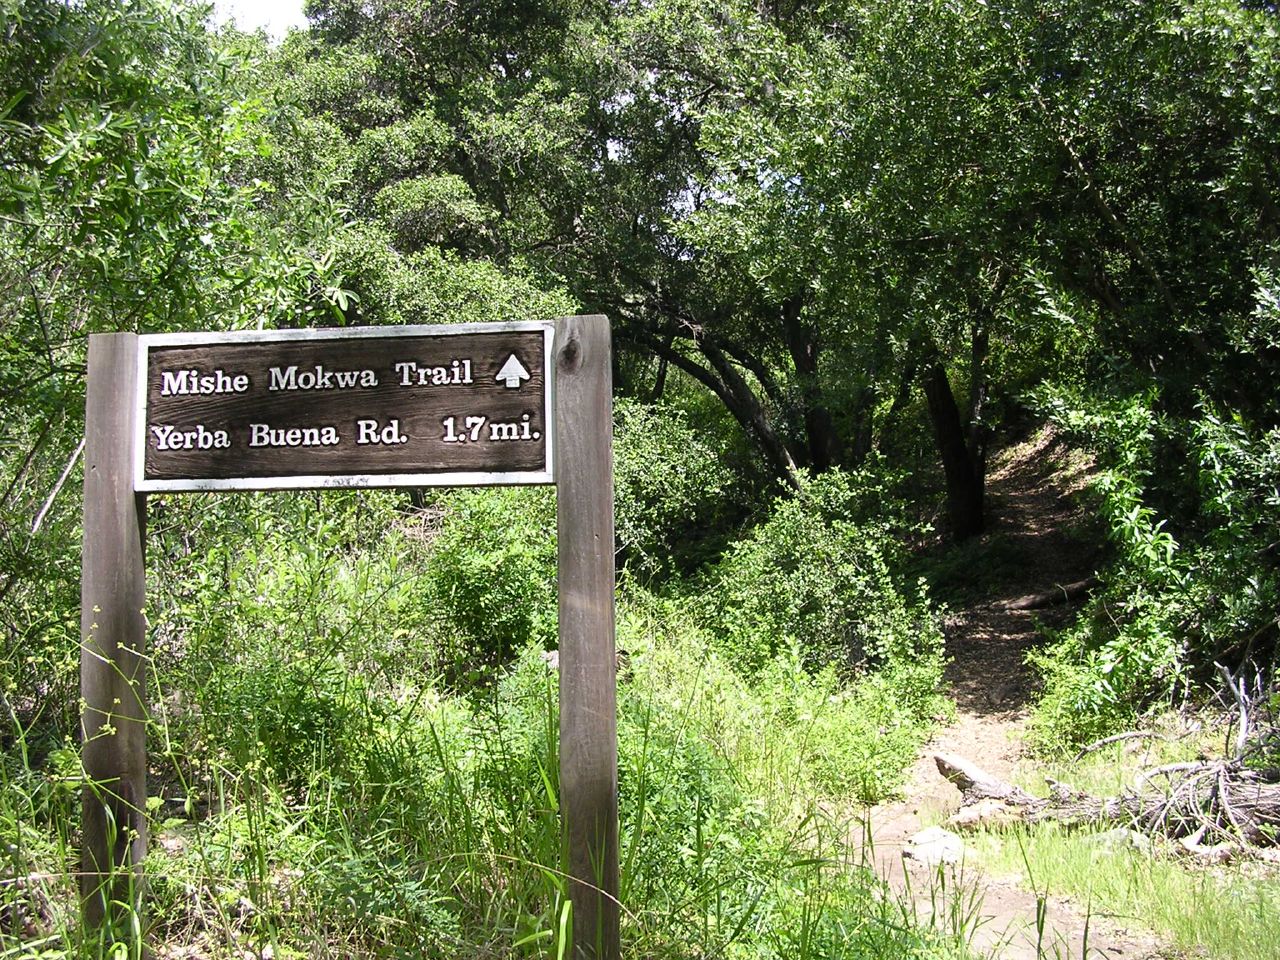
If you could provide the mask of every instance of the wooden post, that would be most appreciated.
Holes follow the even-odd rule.
[[[618,960],[620,954],[619,919],[615,623],[614,618],[614,530],[612,460],[611,347],[608,319],[600,315],[557,320],[555,345],[556,397],[555,402],[559,596],[560,770],[561,808],[566,830],[573,922],[573,957],[577,960]]]
[[[131,940],[130,922],[141,909],[141,867],[147,844],[146,793],[145,531],[145,499],[134,491],[134,430],[137,366],[137,336],[132,334],[104,334],[89,337],[85,436],[81,635],[82,758],[88,782],[82,798],[81,897],[85,922],[90,929],[107,925],[110,939]]]

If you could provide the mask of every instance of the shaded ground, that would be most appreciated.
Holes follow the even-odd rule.
[[[1095,571],[1099,558],[1098,538],[1071,533],[1084,527],[1084,516],[1072,498],[1087,477],[1088,464],[1072,458],[1050,433],[1042,432],[1001,452],[988,478],[988,529],[981,543],[958,550],[942,587],[954,611],[946,626],[950,664],[945,675],[958,712],[953,722],[940,730],[913,767],[903,801],[878,805],[871,812],[875,859],[881,871],[899,890],[910,890],[922,920],[931,916],[945,927],[975,929],[974,948],[1005,960],[1098,957],[1144,959],[1162,956],[1151,935],[1101,916],[1086,917],[1077,904],[1052,896],[1041,904],[1021,877],[988,877],[972,862],[939,870],[902,857],[907,840],[926,826],[942,823],[959,805],[959,792],[939,775],[931,757],[938,751],[962,755],[1003,780],[1013,780],[1023,757],[1022,743],[1034,677],[1024,661],[1028,650],[1044,642],[1037,625],[1060,627],[1076,615],[1080,604],[1060,604],[1034,613],[1002,609],[1008,601],[1083,579]],[[940,906],[937,895],[945,879],[950,899]]]

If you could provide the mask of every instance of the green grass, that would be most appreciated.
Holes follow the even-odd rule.
[[[1278,955],[1274,923],[1280,914],[1280,874],[1259,864],[1244,862],[1212,867],[1190,864],[1159,843],[1148,854],[1125,844],[1099,841],[1097,831],[1073,830],[1051,822],[976,834],[969,845],[987,871],[998,874],[1021,874],[1030,890],[1068,896],[1090,916],[1150,929],[1161,942],[1186,955],[1222,960],[1273,960]],[[1138,769],[1192,757],[1202,749],[1214,750],[1213,737],[1179,726],[1171,718],[1165,722],[1169,740],[1123,742],[1097,752],[1076,763],[1063,763],[1040,768],[1044,774],[1096,795],[1113,795],[1128,784]],[[1043,782],[1022,785],[1043,792]]]
[[[203,677],[202,689],[176,690],[173,678],[157,672],[152,687],[164,692],[152,723],[154,841],[147,865],[149,929],[159,957],[237,958],[269,952],[276,958],[558,957],[567,930],[558,815],[556,677],[535,648],[526,649],[489,687],[449,691],[422,674],[345,675],[332,665],[357,659],[350,630],[343,648],[269,663],[278,638],[264,633]],[[831,672],[813,676],[785,657],[750,681],[720,657],[676,607],[638,594],[620,608],[620,641],[632,654],[619,697],[620,766],[625,954],[629,957],[826,958],[965,957],[964,926],[917,915],[878,881],[832,810],[851,809],[894,788],[927,729],[927,720],[905,704],[932,702],[896,689],[892,675],[842,685]],[[0,790],[0,837],[8,856],[0,894],[0,957],[113,957],[107,943],[85,943],[78,932],[72,879],[79,772],[74,750],[65,746],[39,761],[7,750]],[[17,877],[38,876],[38,891]]]
[[[1070,831],[1050,823],[1028,829],[1021,826],[1001,835],[987,834],[976,838],[973,846],[983,863],[996,872],[1021,872],[1028,887],[1054,895],[1066,894],[1093,917],[1113,920],[1121,926],[1137,925],[1152,930],[1160,941],[1191,955],[1223,960],[1275,960],[1275,918],[1280,915],[1280,881],[1249,864],[1210,869],[1191,868],[1167,855],[1153,855],[1090,840],[1090,834]]]

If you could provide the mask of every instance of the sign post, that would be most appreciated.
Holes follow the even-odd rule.
[[[95,335],[89,339],[85,445],[81,620],[82,759],[89,783],[83,794],[80,892],[86,924],[96,927],[106,923],[116,926],[141,905],[141,867],[147,843],[146,800],[145,500],[135,492],[131,395],[137,371],[137,337],[132,334]]]
[[[606,318],[597,316],[562,320],[558,326],[556,357],[558,458],[556,468],[559,584],[560,750],[561,813],[566,823],[575,957],[617,959],[619,952],[619,905],[614,584],[614,526],[611,437],[612,428],[610,337]]]
[[[144,497],[151,492],[555,483],[558,488],[561,802],[574,922],[572,955],[583,960],[617,960],[619,953],[617,778],[610,332],[606,317],[589,315],[547,322],[145,336],[117,334],[90,337],[86,437],[81,666],[83,757],[92,785],[85,790],[81,887],[86,923],[115,922],[108,905],[140,911],[141,865],[146,845]]]

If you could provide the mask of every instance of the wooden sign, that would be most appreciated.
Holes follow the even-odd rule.
[[[587,316],[537,323],[173,335],[96,334],[88,339],[81,621],[82,758],[89,783],[82,795],[81,895],[85,925],[107,942],[119,934],[137,956],[147,836],[147,673],[145,603],[146,493],[166,491],[319,487],[555,483],[557,490],[560,680],[560,796],[572,907],[571,956],[577,960],[617,960],[620,955],[614,592],[614,543],[610,329],[605,316]]]
[[[282,331],[140,337],[136,489],[143,491],[551,483],[553,478],[552,324],[509,324]]]

